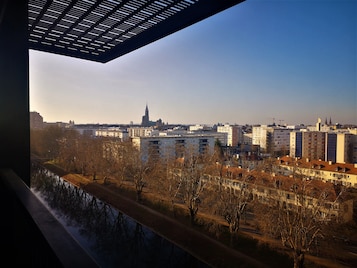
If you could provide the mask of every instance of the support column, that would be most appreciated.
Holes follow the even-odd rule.
[[[24,180],[27,185],[30,185],[30,143],[29,110],[29,63],[28,40],[28,0],[0,0],[0,167],[12,168],[16,174]]]

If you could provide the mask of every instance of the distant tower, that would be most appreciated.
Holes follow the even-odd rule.
[[[146,103],[145,114],[146,115],[142,116],[142,121],[141,125],[144,126],[150,126],[149,115],[148,105]]]
[[[330,116],[329,124],[331,127],[332,123],[331,117]]]
[[[316,131],[321,131],[321,118],[318,118],[318,120],[316,124]]]

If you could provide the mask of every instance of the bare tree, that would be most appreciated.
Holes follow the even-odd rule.
[[[144,160],[141,153],[134,145],[130,145],[127,152],[128,153],[125,157],[125,174],[127,174],[128,179],[133,182],[135,187],[137,199],[138,203],[142,201],[142,193],[144,188],[147,184],[149,179],[155,174],[155,166],[153,162]]]
[[[160,202],[168,202],[173,213],[176,217],[176,209],[175,207],[176,203],[176,199],[175,197],[178,189],[177,188],[179,182],[178,177],[178,170],[176,167],[176,158],[167,156],[160,160],[155,163],[155,178],[150,181],[150,187],[160,198]]]
[[[61,159],[65,161],[61,163],[65,169],[68,165],[68,161],[73,161],[72,165],[75,170],[85,176],[91,176],[94,181],[97,177],[97,175],[101,173],[103,163],[103,151],[102,140],[99,138],[93,138],[88,136],[82,135],[77,136],[79,137],[65,137],[60,141],[62,149]]]
[[[240,226],[240,222],[243,216],[246,211],[248,205],[250,193],[248,186],[242,184],[239,190],[235,190],[230,187],[227,188],[222,191],[220,197],[221,214],[228,224],[230,233],[233,239],[239,230]]]
[[[62,138],[58,139],[59,147],[59,155],[58,159],[59,163],[66,171],[73,172],[77,172],[77,163],[76,159],[78,150],[78,139],[80,138],[79,133],[75,130],[66,130]]]
[[[105,160],[104,163],[104,183],[110,178],[114,180],[117,184],[120,187],[128,177],[128,170],[130,162],[130,157],[128,157],[132,152],[133,148],[130,141],[121,141],[113,139],[109,139],[104,141],[103,146],[103,151]]]
[[[31,129],[30,138],[31,148],[31,152],[42,158],[46,158],[48,160],[53,160],[57,158],[59,154],[59,140],[63,138],[64,134],[64,129],[60,127],[56,126],[50,126],[40,130]]]
[[[182,162],[178,164],[176,176],[178,183],[176,196],[180,197],[187,206],[190,216],[191,224],[195,224],[196,217],[201,201],[201,195],[204,189],[205,184],[207,180],[210,169],[212,165],[212,155],[206,154],[196,154],[191,150],[187,150],[184,157]]]
[[[215,200],[212,204],[213,213],[222,217],[227,222],[231,236],[231,242],[232,244],[240,228],[240,221],[245,214],[249,203],[252,199],[252,185],[248,181],[249,174],[245,170],[234,168],[232,170],[228,167],[221,167],[224,166],[217,163],[218,177],[217,174],[212,181],[216,183],[210,186],[213,187],[212,196]]]
[[[334,205],[338,200],[342,192],[338,193],[331,191],[332,187],[327,188],[316,187],[315,181],[310,181],[299,179],[293,179],[290,189],[289,198],[294,202],[286,202],[278,201],[272,197],[270,197],[269,213],[277,218],[269,222],[266,217],[264,225],[272,225],[269,230],[274,230],[274,233],[278,235],[281,240],[283,246],[290,249],[292,252],[294,263],[294,268],[302,268],[304,265],[305,254],[310,251],[318,238],[324,238],[324,230],[329,223],[334,220],[333,214],[331,210],[335,207]]]

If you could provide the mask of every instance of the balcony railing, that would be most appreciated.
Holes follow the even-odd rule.
[[[23,181],[11,169],[0,169],[0,208],[2,213],[0,226],[2,233],[2,260],[7,261],[13,266],[34,267],[98,267],[98,265],[66,230],[63,226],[40,201]]]

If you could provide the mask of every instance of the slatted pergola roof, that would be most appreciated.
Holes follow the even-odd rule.
[[[151,0],[147,1],[133,0],[29,0],[28,6],[29,38],[29,48],[32,49],[80,58],[104,63],[116,58],[186,27],[244,1],[244,0]]]

